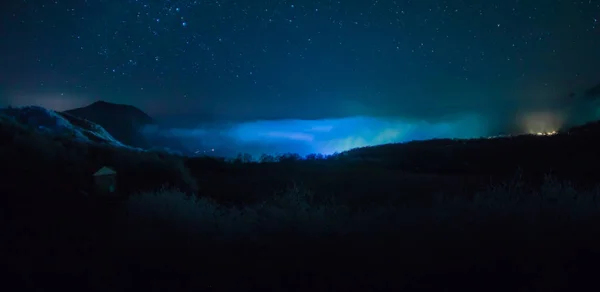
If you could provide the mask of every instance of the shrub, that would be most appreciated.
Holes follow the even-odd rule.
[[[430,207],[403,205],[371,206],[354,212],[330,199],[316,204],[309,191],[296,187],[289,188],[285,193],[260,203],[241,207],[227,207],[205,198],[194,198],[176,190],[164,189],[156,193],[144,193],[130,198],[122,207],[120,215],[127,229],[124,233],[144,237],[144,242],[161,242],[166,234],[178,238],[185,236],[206,241],[214,239],[264,240],[274,234],[300,238],[310,238],[350,236],[360,237],[386,234],[410,236],[411,232],[463,230],[477,231],[486,226],[503,226],[517,229],[525,233],[533,234],[538,231],[552,228],[567,230],[586,222],[598,222],[600,218],[600,205],[597,199],[600,188],[577,192],[567,184],[549,177],[538,193],[508,184],[493,187],[488,191],[477,194],[471,198],[461,197],[441,197]]]

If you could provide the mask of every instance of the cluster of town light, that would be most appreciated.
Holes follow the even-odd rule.
[[[557,131],[551,131],[547,132],[539,132],[535,133],[535,135],[542,136],[548,136],[557,134]]]
[[[554,135],[558,133],[557,129],[560,129],[564,124],[565,116],[560,113],[556,112],[548,111],[542,111],[540,112],[535,112],[529,113],[520,117],[520,122],[522,125],[525,132],[531,135],[544,136],[549,136]]]

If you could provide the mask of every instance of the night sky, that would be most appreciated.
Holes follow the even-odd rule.
[[[515,112],[557,107],[570,92],[580,92],[600,82],[600,1],[518,0],[439,0],[392,1],[342,0],[338,1],[232,0],[213,1],[76,0],[60,1],[23,0],[3,2],[0,7],[0,105],[36,104],[59,110],[85,105],[97,100],[133,104],[155,117],[190,122],[201,120],[314,119],[360,116],[387,116],[434,122],[472,113],[497,118],[512,116]]]

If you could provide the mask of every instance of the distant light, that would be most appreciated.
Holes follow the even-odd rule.
[[[549,136],[557,134],[557,131],[553,130],[555,131],[543,132],[539,132],[535,133],[535,135],[542,136]]]
[[[560,129],[564,124],[565,117],[561,113],[557,112],[547,111],[536,112],[528,113],[520,117],[520,123],[521,123],[525,133],[527,133],[540,136],[545,135],[553,135],[558,133],[557,129]]]
[[[184,27],[188,26],[187,25],[187,22],[183,22],[182,25]]]

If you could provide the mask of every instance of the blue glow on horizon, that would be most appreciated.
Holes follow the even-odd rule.
[[[408,121],[400,119],[391,119],[359,116],[336,119],[310,120],[268,120],[245,122],[234,124],[225,124],[200,127],[196,129],[171,129],[167,134],[175,137],[182,138],[186,144],[199,149],[216,149],[215,155],[231,156],[240,153],[247,153],[257,157],[264,154],[296,153],[303,156],[310,154],[320,154],[327,155],[360,147],[438,138],[475,138],[489,135],[485,122],[479,116],[468,116],[447,122],[433,123],[422,121]]]

